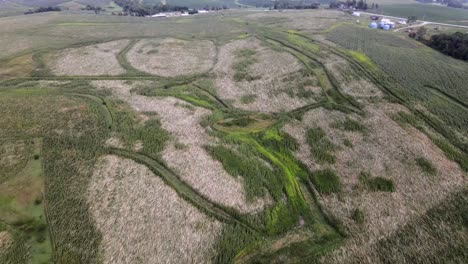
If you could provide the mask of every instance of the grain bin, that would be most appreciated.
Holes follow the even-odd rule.
[[[387,24],[383,26],[383,30],[390,30],[390,25]]]
[[[378,28],[378,24],[375,22],[371,22],[373,23],[370,23],[369,27],[373,29],[377,29]]]
[[[381,28],[383,28],[385,26],[385,22],[382,22],[382,21],[378,23],[378,27]]]

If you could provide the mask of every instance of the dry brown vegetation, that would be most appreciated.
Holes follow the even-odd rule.
[[[0,141],[0,166],[2,169],[0,172],[0,181],[11,172],[17,169],[22,167],[27,161],[27,156],[25,155],[26,147],[24,141],[8,141],[4,142]]]
[[[221,163],[213,159],[205,150],[204,146],[216,142],[215,138],[211,137],[199,123],[202,117],[212,113],[208,110],[197,107],[188,108],[183,106],[188,104],[178,99],[170,97],[148,97],[129,93],[132,85],[128,85],[121,81],[94,81],[93,84],[101,88],[110,89],[116,97],[127,102],[132,108],[139,112],[153,112],[157,113],[163,128],[169,132],[173,138],[173,142],[166,147],[162,154],[163,158],[171,168],[175,169],[181,178],[202,194],[207,197],[212,201],[227,206],[235,208],[242,212],[250,212],[260,210],[264,205],[264,200],[259,200],[251,205],[246,202],[246,195],[241,177],[232,177],[224,170]],[[177,148],[175,144],[183,144],[183,148]]]
[[[295,57],[288,53],[275,51],[262,45],[260,41],[256,39],[245,39],[233,41],[227,44],[220,49],[218,58],[218,62],[214,69],[217,76],[216,82],[218,93],[223,99],[232,100],[235,107],[247,110],[266,112],[275,112],[291,110],[305,105],[315,101],[313,98],[303,98],[293,95],[299,91],[295,89],[299,81],[303,81],[307,79],[300,75],[299,71],[303,69],[302,65]],[[247,50],[255,52],[253,56],[255,63],[249,66],[248,73],[255,78],[252,80],[248,80],[236,81],[234,77],[236,73],[234,67],[241,59],[238,53],[243,50]],[[317,92],[320,90],[313,86],[306,86],[304,89],[318,96]],[[247,103],[240,99],[244,96],[254,96],[254,100]]]
[[[87,75],[91,76],[100,75],[117,75],[124,74],[125,70],[120,65],[117,59],[117,54],[129,44],[129,40],[118,40],[109,42],[77,48],[66,49],[57,53],[47,56],[47,64],[54,74],[61,75]]]
[[[88,199],[89,207],[98,228],[102,235],[101,250],[104,263],[208,263],[214,256],[214,243],[220,234],[222,227],[221,223],[203,214],[183,199],[172,189],[164,183],[162,179],[155,175],[146,167],[128,159],[123,159],[116,156],[109,155],[101,158],[96,167],[88,191]]]
[[[344,246],[327,257],[327,261],[345,264],[350,256],[363,262],[370,262],[366,258],[373,244],[383,238],[388,236],[400,228],[412,218],[425,212],[433,206],[444,199],[451,193],[461,188],[464,183],[464,174],[456,163],[447,159],[443,152],[433,144],[429,138],[418,130],[411,128],[403,129],[390,117],[398,111],[407,111],[403,106],[386,103],[371,105],[366,108],[366,117],[359,121],[368,129],[365,133],[343,131],[333,127],[337,120],[345,120],[345,114],[320,108],[307,112],[301,122],[296,121],[287,125],[284,129],[299,141],[301,146],[296,156],[313,171],[330,165],[318,165],[312,158],[305,137],[306,130],[311,127],[321,127],[333,143],[340,147],[334,153],[337,162],[333,166],[340,178],[344,190],[338,195],[328,195],[323,197],[323,202],[327,209],[336,217],[341,220],[349,231],[352,237],[346,241]],[[396,186],[396,192],[374,192],[366,190],[360,183],[358,178],[361,172],[368,172],[373,176],[383,177],[392,180]],[[432,162],[439,172],[438,176],[432,177],[420,169],[416,164],[415,159],[422,157]],[[358,224],[353,218],[353,212],[358,208],[365,213],[364,224]],[[352,148],[343,144],[344,138],[352,142]],[[359,120],[355,115],[353,119]]]
[[[344,93],[354,97],[359,100],[359,99],[375,97],[380,98],[384,95],[382,92],[376,85],[364,78],[352,68],[348,61],[341,57],[333,54],[328,54],[324,61],[324,65],[327,69],[329,73],[333,75],[340,85],[340,90]]]
[[[23,77],[27,76],[33,71],[34,67],[34,63],[32,57],[32,53],[24,55],[15,58],[4,63],[2,62],[0,65],[0,78],[3,77]]]
[[[127,53],[127,58],[131,65],[137,69],[148,73],[166,77],[173,77],[183,75],[199,74],[209,71],[213,65],[216,54],[216,48],[213,42],[205,40],[189,41],[171,38],[164,39],[147,39],[141,40]]]
[[[11,235],[8,231],[0,231],[0,256],[1,256],[3,252],[7,251],[9,247],[10,247],[13,242],[13,239]]]
[[[249,20],[260,21],[271,25],[282,26],[287,29],[292,29],[307,32],[318,32],[328,30],[332,24],[348,20],[348,18],[341,12],[333,10],[320,9],[312,12],[306,11],[291,11],[254,13],[245,17]]]

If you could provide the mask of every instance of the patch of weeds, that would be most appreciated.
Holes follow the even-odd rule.
[[[323,194],[337,193],[341,191],[341,183],[339,177],[333,170],[329,169],[324,169],[326,170],[322,170],[314,172],[313,171],[311,178],[318,191]]]
[[[393,120],[402,126],[406,125],[407,124],[412,126],[416,128],[420,128],[421,126],[419,121],[416,116],[410,113],[405,113],[407,112],[399,111],[394,117],[393,115]]]
[[[366,131],[366,127],[357,121],[346,117],[347,118],[343,121],[336,122],[333,126],[336,128],[337,128],[348,131],[357,132],[364,132]]]
[[[152,49],[154,50],[150,50],[146,52],[147,55],[156,54],[160,51],[156,49]]]
[[[437,170],[435,166],[432,163],[432,162],[424,158],[421,157],[416,159],[416,163],[423,171],[429,175],[435,175],[437,174]]]
[[[394,183],[391,179],[387,179],[382,177],[373,177],[367,172],[362,172],[359,176],[359,180],[368,190],[373,191],[393,192],[397,189]]]
[[[241,103],[244,104],[249,104],[255,102],[257,96],[254,94],[249,94],[247,95],[243,95],[240,99]]]
[[[237,255],[241,255],[242,251],[248,250],[249,245],[255,244],[253,243],[262,239],[258,234],[246,229],[239,225],[235,224],[236,225],[226,225],[224,226],[220,237],[216,243],[215,247],[217,254],[212,262],[221,264],[228,263],[233,263]]]
[[[282,184],[277,180],[281,178],[277,175],[279,171],[274,171],[265,164],[262,164],[261,159],[252,154],[252,150],[245,146],[239,148],[239,152],[230,149],[224,146],[219,145],[217,146],[206,146],[205,148],[210,155],[215,159],[220,161],[227,172],[234,177],[240,176],[244,178],[247,195],[247,200],[253,201],[258,197],[265,197],[267,189],[276,200],[279,200],[282,193]]]
[[[244,81],[251,81],[261,78],[258,76],[252,76],[249,71],[249,67],[257,62],[256,58],[253,56],[257,53],[253,50],[247,49],[242,49],[244,50],[239,50],[236,55],[241,58],[233,65],[234,72],[235,70],[234,76],[234,80],[237,82]]]
[[[175,142],[177,143],[174,143],[174,147],[179,150],[182,150],[187,149],[188,146],[185,144],[179,142]]]
[[[299,143],[292,137],[288,134],[280,131],[276,129],[270,129],[266,131],[262,137],[258,138],[262,144],[262,145],[280,152],[284,150],[284,149],[292,151],[296,151],[299,147]]]
[[[445,154],[448,159],[458,162],[460,166],[466,173],[468,170],[468,155],[462,152],[457,149],[445,139],[440,138],[433,136],[431,136],[431,139]]]
[[[239,127],[245,127],[255,122],[255,120],[249,117],[239,117],[241,118],[237,118],[224,122],[223,121],[223,126],[230,127],[236,126]]]
[[[212,125],[218,121],[222,120],[226,118],[226,116],[224,112],[220,110],[214,110],[211,115],[206,115],[202,117],[200,121],[200,125],[203,127],[206,127]]]
[[[304,86],[300,86],[298,89],[298,90],[295,95],[300,98],[306,98],[306,99],[314,97],[315,94],[310,90],[306,90]]]
[[[138,126],[138,117],[133,112],[129,111],[122,105],[115,105],[113,104],[108,106],[113,110],[114,128],[116,132],[120,135],[123,140],[127,145],[131,146],[138,142],[143,142],[143,153],[150,155],[154,157],[159,157],[159,153],[163,150],[166,143],[170,137],[169,133],[163,129],[159,120],[157,119],[151,119],[145,122],[143,126]]]
[[[307,131],[307,142],[310,146],[311,152],[315,159],[320,163],[327,163],[334,164],[336,161],[336,157],[331,153],[337,148],[327,137],[324,131],[319,127],[317,128],[312,128]]]
[[[344,139],[343,142],[343,144],[347,147],[348,147],[352,148],[353,146],[352,142],[348,139]]]
[[[365,215],[364,211],[358,208],[357,208],[353,211],[352,216],[352,218],[356,223],[361,225],[362,224],[365,222]]]

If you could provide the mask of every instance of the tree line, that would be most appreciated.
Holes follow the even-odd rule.
[[[114,0],[115,3],[120,6],[123,10],[123,15],[140,16],[148,16],[164,12],[186,12],[190,14],[197,13],[196,10],[192,10],[185,6],[169,5],[158,4],[154,6],[141,4],[139,1],[125,0]],[[206,5],[204,10],[217,10],[226,9],[229,7],[225,6],[220,7],[218,6],[210,6]]]
[[[427,41],[426,45],[427,45],[447,55],[461,60],[468,61],[468,33],[457,32],[452,34],[444,34],[434,35]]]
[[[303,1],[295,2],[291,2],[287,0],[275,0],[273,4],[273,9],[315,9],[319,8],[320,4],[318,3],[307,3]]]
[[[46,12],[57,11],[61,11],[61,8],[59,7],[40,7],[34,10],[29,10],[23,14],[25,14],[25,15],[29,14],[38,13]]]
[[[355,0],[339,1],[335,1],[337,0],[330,2],[329,7],[329,8],[333,9],[340,8],[344,8],[348,9],[353,8],[360,10],[374,9],[378,9],[379,8],[379,4],[372,3],[371,5],[368,4],[366,0],[361,0],[357,1]]]

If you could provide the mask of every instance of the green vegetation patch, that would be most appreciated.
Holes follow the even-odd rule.
[[[221,264],[228,264],[232,263],[237,257],[241,256],[247,252],[250,248],[250,246],[255,245],[255,242],[260,241],[261,237],[257,234],[238,225],[224,225],[220,238],[215,245],[216,252],[218,253],[215,258],[214,262]]]
[[[42,174],[41,163],[41,158],[34,159],[35,154],[39,156],[41,149],[41,142],[38,138],[30,142],[28,147],[29,153],[24,153],[28,160],[24,167],[2,184],[0,186],[0,222],[10,226],[12,235],[16,233],[16,243],[25,243],[24,247],[29,248],[25,253],[27,258],[33,263],[46,263],[51,261],[51,245],[48,232],[45,213],[42,203],[42,191],[44,183],[44,178]],[[23,257],[21,256],[8,255],[5,263],[18,263],[14,261]],[[16,245],[21,248],[24,246]]]
[[[352,215],[352,219],[358,224],[363,224],[365,221],[365,215],[364,211],[359,208],[357,208],[353,211]]]
[[[426,174],[431,175],[435,175],[437,174],[437,170],[435,166],[432,163],[432,162],[424,158],[421,157],[416,159],[416,163]]]
[[[242,132],[246,133],[255,132],[259,132],[264,130],[273,125],[275,121],[274,119],[267,115],[236,115],[235,117],[225,118],[227,119],[220,120],[214,123],[213,127],[219,131],[228,132]]]
[[[311,52],[314,53],[316,53],[320,51],[320,46],[305,38],[297,34],[297,33],[293,31],[289,31],[288,38],[288,42],[294,44],[294,45]]]
[[[241,96],[240,101],[243,104],[250,104],[254,102],[255,102],[257,95],[253,94],[247,94],[249,95],[245,95]]]
[[[336,162],[336,157],[331,153],[336,150],[336,146],[328,139],[324,131],[319,127],[316,128],[312,128],[308,130],[306,135],[307,137],[307,143],[309,144],[311,152],[316,161],[320,163],[328,163],[332,164]]]
[[[345,117],[347,118],[343,121],[336,122],[333,126],[337,128],[342,129],[347,131],[358,132],[364,132],[367,130],[365,126],[359,122],[348,117]]]
[[[273,174],[277,177],[274,182],[267,184],[275,186],[277,182],[279,187],[268,187],[269,192],[276,191],[271,195],[275,198],[276,206],[266,209],[264,216],[267,233],[272,235],[284,232],[297,225],[301,216],[307,219],[307,221],[312,221],[312,216],[308,207],[304,199],[300,185],[299,179],[307,179],[308,175],[307,169],[294,158],[289,149],[293,148],[297,145],[292,138],[274,128],[257,134],[237,133],[232,133],[228,135],[226,139],[233,143],[244,144],[250,147],[251,152],[270,163],[278,172]],[[283,200],[283,195],[288,198]],[[277,190],[282,190],[279,194]]]
[[[371,191],[394,192],[396,189],[395,183],[392,180],[381,177],[373,177],[367,172],[362,172],[359,176],[359,180],[364,187]]]
[[[224,106],[214,94],[210,90],[210,86],[206,88],[196,85],[186,84],[188,85],[158,85],[158,86],[149,84],[151,85],[142,85],[135,88],[136,92],[142,95],[147,96],[170,96],[178,98],[187,102],[195,106],[206,108],[211,110]],[[203,85],[208,85],[205,83],[200,83]]]
[[[361,52],[356,51],[352,50],[346,50],[345,52],[360,63],[364,65],[370,69],[371,70],[376,70],[377,68],[377,67],[367,55]]]
[[[135,113],[131,111],[123,104],[109,103],[108,106],[112,111],[114,122],[114,132],[118,133],[119,136],[127,145],[130,149],[135,143],[142,143],[143,147],[142,152],[155,158],[159,158],[159,152],[163,150],[167,141],[170,137],[169,133],[162,128],[159,120],[154,118],[147,120],[144,124],[140,124],[141,120],[137,117]]]
[[[317,189],[320,193],[325,194],[337,193],[341,191],[341,182],[339,177],[333,170],[329,169],[325,169],[325,170],[316,171],[312,173],[311,178],[312,181]]]
[[[262,160],[254,155],[249,147],[245,146],[240,146],[238,153],[224,146],[219,145],[217,146],[206,146],[208,153],[214,158],[218,160],[222,163],[225,170],[231,175],[235,177],[239,176],[243,177],[246,188],[247,195],[247,199],[251,202],[260,197],[265,197],[267,189],[275,200],[279,200],[281,198],[282,190],[282,186],[278,176],[278,171],[268,167],[267,164],[262,164]]]
[[[254,76],[250,74],[249,67],[254,64],[257,63],[257,59],[254,57],[256,53],[256,51],[248,49],[244,49],[236,51],[236,56],[238,57],[238,61],[233,65],[233,70],[235,71],[234,75],[234,79],[236,82],[245,81],[252,81],[261,78],[260,76]]]

